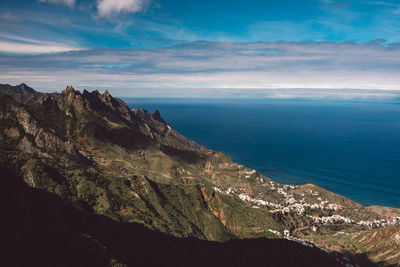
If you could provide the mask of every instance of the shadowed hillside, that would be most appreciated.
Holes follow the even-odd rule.
[[[9,266],[25,266],[33,264],[39,266],[105,266],[111,264],[123,263],[129,266],[298,266],[341,266],[334,257],[316,248],[311,248],[286,240],[255,239],[251,240],[233,240],[223,243],[204,241],[192,238],[186,239],[175,238],[156,231],[150,230],[139,224],[116,222],[107,217],[88,214],[86,204],[77,202],[72,205],[65,202],[55,195],[36,189],[28,187],[20,178],[2,169],[2,177],[0,181],[0,203],[2,211],[2,228],[7,230],[2,238],[3,255],[2,263]]]

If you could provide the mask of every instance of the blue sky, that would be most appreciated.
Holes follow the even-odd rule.
[[[165,0],[2,0],[0,7],[0,78],[2,83],[28,83],[40,90],[60,90],[67,84],[72,84],[79,88],[109,88],[119,96],[181,96],[222,97],[226,96],[295,97],[299,96],[330,97],[371,97],[384,98],[397,96],[400,64],[400,2],[394,1],[273,0],[269,1],[203,0],[199,1]]]

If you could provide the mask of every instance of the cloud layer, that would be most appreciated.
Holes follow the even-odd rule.
[[[0,53],[21,54],[35,54],[54,53],[70,51],[75,51],[82,49],[65,43],[60,43],[38,40],[33,39],[15,36],[5,35],[0,35]]]
[[[0,78],[3,82],[14,83],[27,82],[39,89],[60,90],[67,84],[73,84],[80,88],[111,88],[118,96],[157,96],[234,97],[266,97],[287,98],[294,97],[335,98],[397,98],[400,92],[400,45],[375,42],[358,44],[352,43],[319,42],[301,43],[279,42],[265,43],[194,42],[189,44],[153,50],[135,49],[103,49],[24,57],[0,56]]]

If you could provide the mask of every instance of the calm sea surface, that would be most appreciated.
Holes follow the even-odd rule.
[[[400,207],[400,103],[373,103],[322,101],[278,100],[234,99],[157,99],[124,98],[131,108],[144,108],[151,112],[155,109],[160,110],[162,117],[178,131],[187,137],[211,149],[221,151],[232,157],[236,162],[257,170],[266,176],[283,183],[298,184],[313,183],[366,205],[382,205]]]

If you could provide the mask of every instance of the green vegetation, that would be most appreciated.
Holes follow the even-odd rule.
[[[131,110],[122,102],[106,93],[102,95],[96,92],[82,94],[70,87],[58,95],[42,95],[38,98],[15,98],[25,105],[21,105],[8,96],[0,93],[0,166],[4,172],[33,189],[52,194],[69,205],[92,216],[103,216],[121,224],[139,223],[149,229],[180,238],[192,238],[222,242],[237,238],[242,239],[267,237],[272,238],[283,237],[283,232],[288,229],[300,237],[332,250],[359,254],[367,250],[360,240],[354,241],[346,235],[330,237],[336,232],[355,230],[344,223],[322,226],[317,233],[307,229],[314,223],[312,217],[332,216],[337,213],[355,220],[380,218],[378,214],[369,210],[354,202],[313,185],[306,185],[292,188],[275,183],[257,172],[235,163],[227,156],[219,152],[210,151],[182,136],[161,119],[159,113],[151,114],[143,110]],[[77,236],[74,232],[72,239],[87,244],[93,253],[103,255],[100,261],[113,265],[119,265],[119,258],[114,255],[86,230]],[[317,203],[324,201],[340,206],[340,210],[306,208],[303,215],[297,212],[272,212],[275,208],[287,205],[288,198],[285,194],[293,195],[293,201],[302,201],[306,203]],[[271,202],[274,206],[263,204],[257,201]],[[295,232],[300,228],[308,228],[303,231]]]

